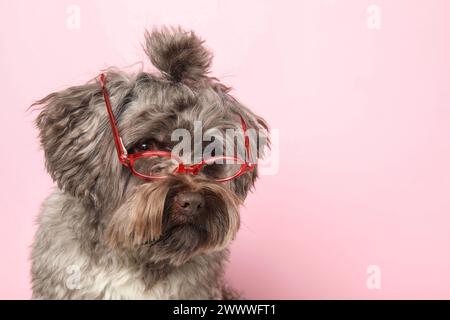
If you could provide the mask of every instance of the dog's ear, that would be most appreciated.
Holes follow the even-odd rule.
[[[53,93],[36,102],[33,106],[40,106],[41,110],[35,122],[39,132],[40,142],[45,154],[46,167],[51,176],[57,183],[59,188],[72,195],[96,203],[98,202],[98,183],[108,175],[107,169],[113,164],[114,147],[110,128],[107,124],[107,116],[101,86],[97,80],[84,85],[71,87],[62,91]],[[127,84],[124,78],[118,74],[108,73],[107,77],[108,81],[107,85],[111,100],[113,104],[118,103],[126,93]]]
[[[153,65],[161,71],[165,76],[171,80],[179,82],[195,82],[207,77],[212,59],[212,53],[203,46],[203,41],[192,32],[184,31],[180,28],[164,28],[160,29],[154,29],[145,33],[146,44],[145,45],[145,50]]]

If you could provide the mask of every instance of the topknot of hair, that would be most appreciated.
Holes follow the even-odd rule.
[[[178,82],[194,82],[206,78],[210,68],[212,59],[212,54],[208,49],[204,47],[204,41],[191,31],[185,31],[180,28],[169,28],[165,27],[160,29],[154,29],[145,33],[145,50],[153,65],[161,71],[163,75],[172,80]]]

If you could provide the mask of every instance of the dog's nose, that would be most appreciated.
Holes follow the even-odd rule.
[[[183,213],[186,214],[193,215],[197,213],[198,213],[198,211],[204,207],[205,203],[203,196],[199,193],[195,192],[180,192],[175,198],[175,200]]]

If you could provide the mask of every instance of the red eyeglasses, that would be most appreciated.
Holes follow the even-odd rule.
[[[102,73],[100,76],[100,81],[107,110],[120,163],[129,169],[133,175],[146,180],[161,179],[165,178],[172,174],[187,173],[196,175],[202,174],[218,182],[225,182],[238,177],[245,173],[254,169],[256,165],[240,158],[231,156],[216,156],[204,159],[198,164],[189,165],[183,164],[180,158],[167,151],[154,150],[128,154],[119,133],[113,113],[107,89],[105,85],[106,81],[106,76]],[[247,157],[250,158],[249,138],[246,134],[247,127],[244,119],[240,115],[242,128],[244,135],[244,143]]]

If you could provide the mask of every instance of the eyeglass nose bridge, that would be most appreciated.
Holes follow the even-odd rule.
[[[178,168],[177,173],[181,173],[197,175],[203,165],[202,163],[194,165],[190,165],[186,166],[185,164],[181,163],[180,163]]]

